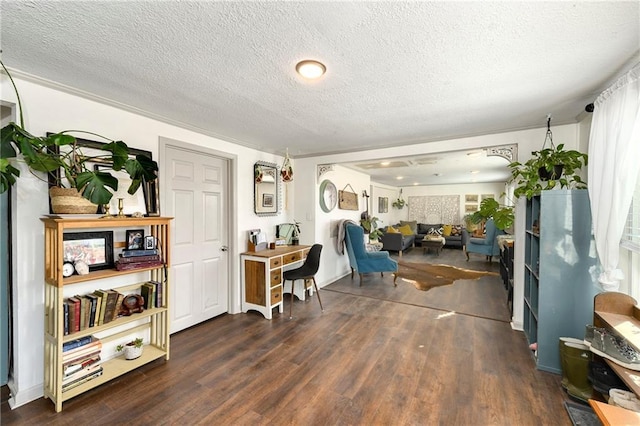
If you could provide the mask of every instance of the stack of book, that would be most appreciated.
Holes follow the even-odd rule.
[[[150,281],[141,285],[141,294],[144,300],[144,308],[147,309],[162,307],[164,304],[164,294],[163,283],[156,281]]]
[[[62,360],[63,366],[62,392],[64,392],[102,375],[103,371],[100,354],[101,354],[102,344],[100,340],[93,336],[87,336],[64,343],[63,348]]]
[[[162,263],[158,249],[133,249],[131,250],[124,250],[120,253],[119,258],[115,263],[116,267],[118,271],[153,267],[162,265]]]
[[[66,335],[83,330],[90,327],[99,326],[110,322],[118,317],[124,296],[124,295],[114,290],[96,290],[94,293],[80,296],[78,295],[65,299],[63,306],[64,314],[64,334]]]

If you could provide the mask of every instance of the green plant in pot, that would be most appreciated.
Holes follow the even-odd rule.
[[[488,219],[493,219],[494,223],[498,229],[505,230],[511,228],[514,222],[515,217],[513,207],[501,205],[499,202],[492,198],[487,198],[481,202],[479,210],[470,215],[470,221],[477,224]]]
[[[402,189],[400,189],[399,197],[392,203],[392,206],[395,208],[401,209],[407,204],[403,198],[402,197]]]
[[[374,241],[379,241],[379,238],[382,237],[383,233],[378,227],[378,220],[380,219],[374,216],[366,215],[365,218],[360,219],[360,223],[364,230],[369,236],[369,240]]]
[[[137,338],[125,344],[121,344],[116,347],[116,351],[120,352],[124,351],[125,359],[130,360],[135,359],[141,356],[143,347],[143,338]]]
[[[523,164],[518,162],[509,163],[512,177],[510,181],[515,183],[514,196],[518,198],[525,195],[529,200],[534,196],[539,195],[542,190],[548,190],[556,187],[581,189],[586,188],[586,184],[577,173],[580,169],[588,164],[588,155],[575,150],[564,150],[564,144],[554,146],[550,127],[550,118],[549,116],[546,138],[541,151],[532,151],[532,158]],[[546,147],[547,142],[551,143],[550,147]]]
[[[15,82],[1,60],[0,64],[9,78],[16,94],[19,113],[19,124],[12,122],[0,130],[0,193],[7,191],[9,187],[15,184],[20,175],[20,171],[10,161],[23,161],[34,175],[40,178],[36,172],[43,172],[54,178],[55,186],[50,193],[56,194],[56,188],[74,188],[68,196],[89,200],[81,210],[72,212],[95,213],[98,205],[108,204],[118,186],[118,180],[110,172],[93,170],[91,166],[96,163],[108,165],[113,171],[124,171],[131,177],[131,184],[128,189],[128,194],[134,194],[144,180],[150,181],[157,178],[158,164],[144,155],[129,156],[129,147],[122,141],[115,141],[91,132],[72,130],[67,130],[45,136],[35,136],[25,129],[21,100]],[[71,134],[87,134],[101,138],[107,141],[101,148],[102,153],[95,155],[85,155],[77,143],[77,138]],[[57,205],[53,202],[54,213],[64,213],[55,210]],[[21,160],[17,154],[22,154]]]

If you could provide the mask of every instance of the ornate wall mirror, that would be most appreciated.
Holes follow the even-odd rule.
[[[254,164],[254,210],[257,216],[262,216],[277,215],[279,212],[279,176],[276,164],[258,161]]]

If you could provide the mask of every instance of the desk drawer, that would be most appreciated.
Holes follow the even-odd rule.
[[[302,259],[302,252],[299,251],[294,253],[288,254],[284,256],[283,261],[285,265],[288,264],[299,261]]]
[[[303,259],[306,259],[310,250],[311,249],[305,249],[303,252]]]
[[[270,297],[271,301],[271,306],[281,302],[282,300],[282,286],[276,286],[278,287],[271,288],[270,294],[272,295]]]
[[[270,287],[273,287],[282,283],[282,268],[277,268],[279,269],[275,269],[270,272]]]
[[[270,269],[273,269],[277,267],[282,266],[282,258],[281,256],[277,256],[277,257],[270,258]]]

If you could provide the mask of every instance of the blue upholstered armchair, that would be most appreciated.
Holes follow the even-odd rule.
[[[352,272],[351,278],[355,270],[360,276],[360,285],[362,285],[362,277],[363,273],[380,272],[395,272],[398,268],[397,262],[390,258],[388,251],[368,252],[365,247],[364,238],[364,231],[362,227],[348,222],[345,227],[345,242],[348,256]]]
[[[489,262],[492,258],[492,256],[500,255],[500,250],[496,239],[497,235],[503,234],[505,232],[497,229],[492,219],[488,219],[485,225],[485,234],[483,238],[464,235],[462,240],[466,242],[465,248],[465,252],[468,262],[469,258],[469,253],[475,253],[484,254]]]

